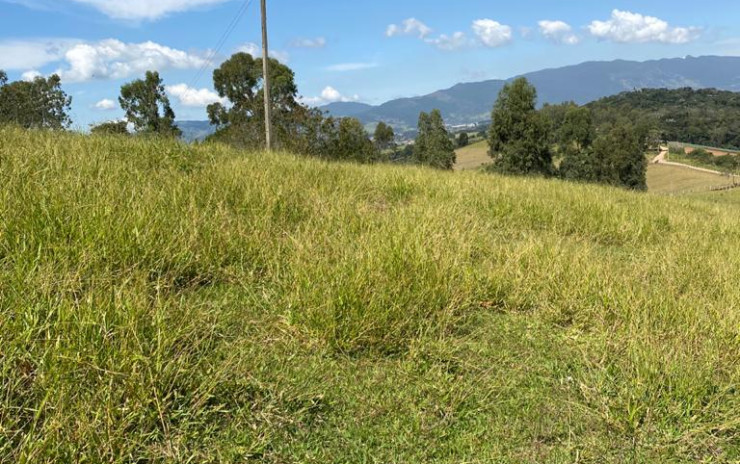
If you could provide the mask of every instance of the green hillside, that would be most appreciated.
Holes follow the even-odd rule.
[[[740,224],[736,203],[658,196],[563,182],[405,167],[338,164],[280,154],[243,153],[214,145],[192,146],[142,138],[102,138],[0,129],[0,462],[217,463],[313,463],[734,462],[740,459],[740,335]]]

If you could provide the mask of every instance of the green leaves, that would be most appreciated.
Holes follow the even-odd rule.
[[[419,118],[418,133],[414,148],[414,156],[417,163],[430,166],[441,169],[452,169],[456,161],[456,155],[454,149],[454,145],[446,128],[439,109],[435,109],[429,114],[422,112]]]
[[[4,71],[0,71],[0,124],[14,124],[27,129],[42,129],[63,130],[71,124],[71,120],[68,115],[72,99],[61,88],[61,80],[58,75],[53,75],[47,78],[37,77],[31,82],[18,81],[7,84],[7,75]]]
[[[174,123],[175,114],[170,105],[169,99],[166,94],[162,79],[157,71],[148,71],[144,80],[139,79],[122,86],[119,101],[121,108],[125,111],[127,120],[133,124],[137,132],[179,137],[181,132]]]
[[[502,173],[519,174],[542,174],[549,175],[552,171],[552,157],[548,142],[548,129],[542,117],[536,110],[537,91],[525,78],[519,78],[502,89],[492,111],[492,123],[489,133],[490,154],[495,161],[494,169]]]

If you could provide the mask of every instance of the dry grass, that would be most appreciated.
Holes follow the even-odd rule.
[[[483,165],[491,162],[491,158],[488,154],[488,146],[487,141],[483,140],[456,150],[457,160],[455,167],[455,170],[470,170],[479,168]]]
[[[712,188],[726,186],[733,182],[727,177],[693,170],[675,166],[650,164],[647,173],[648,188],[651,193],[664,194],[680,194],[685,193],[707,191]]]
[[[281,154],[241,153],[217,146],[190,147],[170,142],[27,133],[0,129],[0,460],[4,463],[248,463],[402,462],[407,463],[651,463],[736,462],[740,457],[740,336],[740,222],[736,206],[536,179],[508,178],[472,172],[450,173],[410,167],[333,164]]]

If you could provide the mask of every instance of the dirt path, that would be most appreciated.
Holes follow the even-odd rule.
[[[689,165],[681,163],[672,162],[666,160],[668,153],[668,147],[661,147],[660,152],[652,161],[654,164],[658,164],[670,166],[680,167],[706,173],[718,175],[730,178],[734,183],[738,178],[738,176],[721,172],[719,171]]]

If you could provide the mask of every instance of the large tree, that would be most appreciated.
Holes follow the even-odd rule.
[[[55,74],[47,78],[37,77],[31,81],[19,81],[8,83],[7,75],[0,70],[0,124],[15,124],[25,128],[61,130],[67,128],[71,123],[68,113],[71,106],[71,98],[61,88],[61,78]]]
[[[619,121],[608,132],[597,137],[593,144],[580,149],[569,147],[561,162],[559,171],[562,178],[569,180],[600,183],[622,187],[635,190],[646,190],[647,186],[646,182],[647,162],[641,142],[632,124],[626,121]]]
[[[136,131],[141,134],[153,134],[178,137],[182,134],[175,124],[175,114],[170,105],[170,101],[166,94],[162,79],[157,71],[147,71],[144,80],[139,79],[123,85],[119,99],[120,106],[125,112],[128,121],[133,124]]]
[[[229,105],[215,103],[208,106],[208,113],[211,124],[217,126],[218,130],[214,138],[247,147],[261,147],[265,145],[263,74],[262,58],[255,58],[247,53],[240,52],[235,54],[213,72],[214,87],[219,96],[228,100]],[[270,57],[269,65],[274,136],[276,144],[284,148],[291,148],[303,124],[316,115],[309,113],[309,109],[297,103],[297,88],[293,71],[285,65]]]
[[[571,107],[567,109],[561,126],[558,132],[559,142],[563,150],[574,149],[579,151],[588,148],[592,144],[594,133],[591,111],[585,107]]]
[[[495,160],[494,169],[500,172],[515,174],[550,174],[552,170],[552,157],[549,146],[547,125],[543,118],[536,110],[537,91],[525,78],[519,78],[503,87],[492,111],[492,123],[488,134],[489,154]]]
[[[376,146],[379,150],[386,150],[394,147],[395,134],[392,127],[381,121],[378,124],[375,130],[373,139]]]
[[[452,169],[456,161],[456,155],[454,149],[454,144],[445,126],[440,110],[436,109],[428,114],[423,112],[420,114],[418,126],[418,134],[414,146],[414,156],[418,164],[427,165],[441,169]]]
[[[354,118],[343,118],[338,121],[336,128],[336,137],[333,144],[330,148],[330,152],[333,158],[341,160],[349,160],[367,163],[380,160],[380,152],[372,142],[360,121]]]

